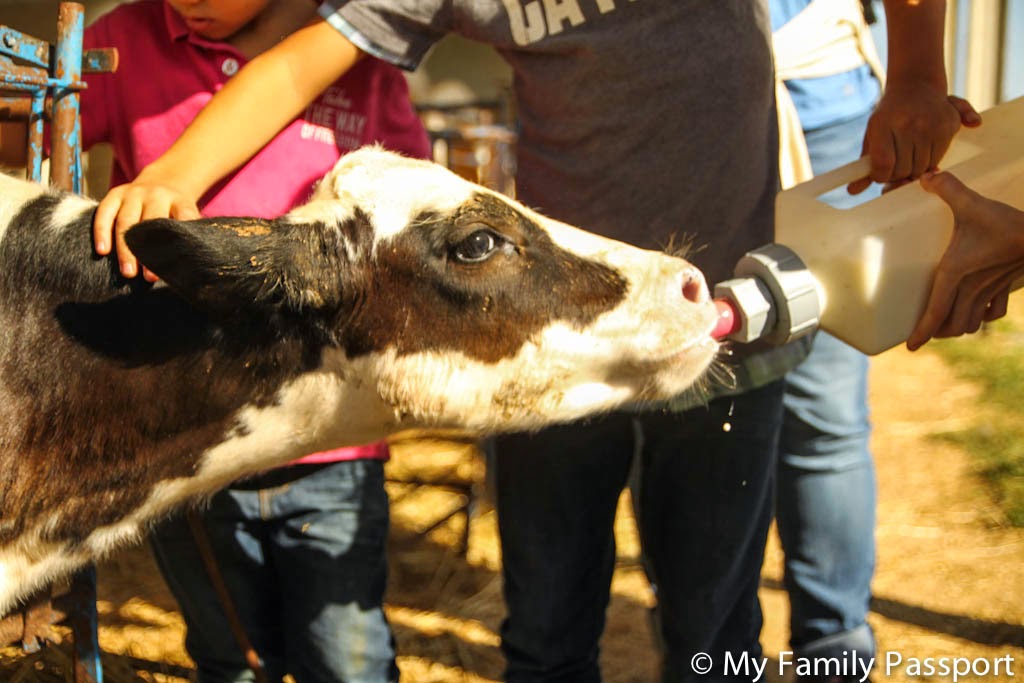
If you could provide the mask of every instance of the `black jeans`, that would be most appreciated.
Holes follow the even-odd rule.
[[[587,422],[555,427],[538,433],[507,436],[494,440],[497,492],[508,616],[502,628],[503,648],[508,661],[507,681],[600,681],[598,654],[615,558],[613,523],[618,498],[629,477],[634,458],[639,457],[639,484],[634,495],[646,563],[658,597],[657,620],[664,649],[664,681],[724,679],[725,652],[761,657],[759,640],[762,618],[757,592],[765,542],[772,515],[773,478],[782,410],[782,383],[778,382],[736,397],[723,398],[684,413],[653,412],[637,415],[618,413]],[[710,654],[713,669],[703,678],[692,671],[691,659],[699,652]]]

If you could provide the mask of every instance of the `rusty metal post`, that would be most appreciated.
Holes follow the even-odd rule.
[[[81,141],[79,115],[79,97],[77,89],[71,86],[81,80],[84,22],[84,7],[78,3],[66,2],[59,6],[58,33],[52,75],[57,82],[53,95],[54,105],[51,126],[51,156],[50,185],[75,192],[81,192]]]
[[[38,90],[33,93],[31,101],[31,107],[28,119],[29,128],[28,139],[28,151],[27,160],[29,179],[40,183],[42,179],[42,163],[44,155],[44,115],[46,99],[46,90]]]
[[[82,182],[80,112],[80,97],[75,86],[81,79],[84,23],[84,7],[79,3],[65,2],[59,6],[58,33],[52,64],[52,77],[57,82],[52,94],[53,106],[51,125],[51,152],[50,185],[77,193],[82,192]],[[74,606],[69,615],[74,647],[74,683],[102,683],[102,670],[98,640],[98,617],[96,609],[96,579],[95,568],[91,566],[72,577],[70,588]]]
[[[0,26],[0,115],[29,121],[28,175],[32,180],[41,181],[41,165],[44,152],[44,121],[48,112],[51,123],[50,182],[52,186],[78,193],[82,192],[82,177],[79,91],[85,86],[80,80],[83,70],[93,72],[116,70],[117,54],[113,49],[91,50],[83,55],[84,11],[81,4],[65,2],[59,6],[57,42],[52,51],[49,44],[5,26]],[[53,610],[48,588],[21,615],[13,614],[0,619],[0,646],[19,636],[26,650],[38,649],[40,640],[47,637],[50,624],[60,618],[70,626],[74,636],[74,683],[102,683],[102,669],[99,655],[95,568],[91,566],[73,577],[70,592],[55,599],[65,603]]]
[[[69,591],[72,601],[72,607],[68,613],[68,623],[72,630],[74,651],[74,683],[102,683],[103,679],[98,640],[98,616],[96,606],[96,574],[94,566],[90,566],[77,574],[72,579]]]

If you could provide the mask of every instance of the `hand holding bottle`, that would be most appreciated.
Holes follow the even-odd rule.
[[[1014,282],[1024,274],[1024,212],[976,193],[949,172],[935,174],[927,173],[921,179],[922,188],[938,196],[949,205],[954,215],[954,231],[949,245],[937,266],[925,311],[907,341],[909,350],[915,350],[932,338],[951,337],[977,331],[983,322],[995,320],[1006,314],[1008,296]]]

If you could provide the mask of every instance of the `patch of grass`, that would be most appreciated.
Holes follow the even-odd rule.
[[[930,344],[961,378],[976,384],[981,388],[984,404],[978,412],[975,423],[967,429],[934,435],[939,439],[962,447],[975,458],[978,471],[992,487],[996,498],[1012,525],[1024,528],[1024,335],[1013,320],[1003,319],[987,327],[985,333],[968,338],[934,342]]]
[[[935,438],[962,447],[976,459],[979,473],[991,485],[997,501],[1013,526],[1024,527],[1024,431],[1017,427],[1009,428],[985,424],[957,432],[936,434]]]

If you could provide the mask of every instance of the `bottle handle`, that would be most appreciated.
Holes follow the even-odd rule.
[[[870,159],[867,155],[855,161],[827,172],[786,190],[786,192],[803,197],[815,199],[829,191],[866,177],[870,174]]]

